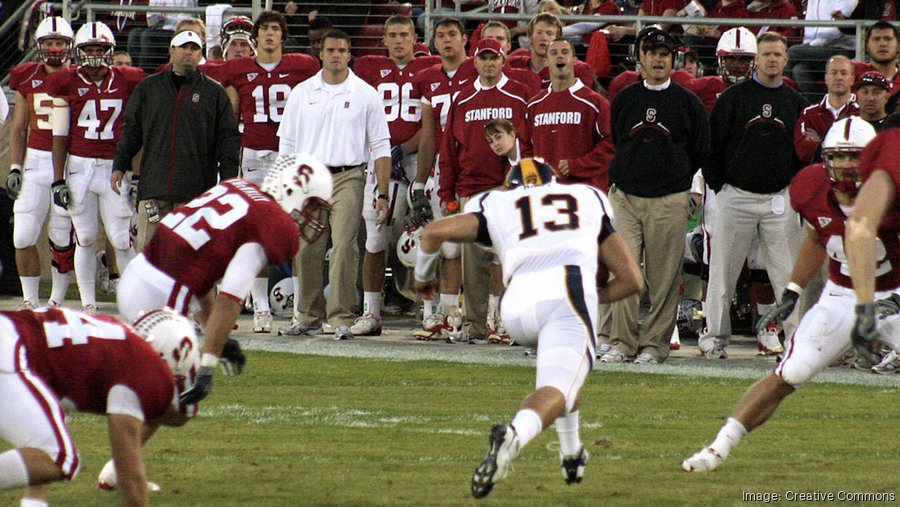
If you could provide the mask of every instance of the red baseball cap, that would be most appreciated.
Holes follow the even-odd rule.
[[[482,38],[478,43],[476,47],[475,55],[476,57],[483,52],[492,52],[500,56],[505,56],[505,53],[502,47],[502,45],[498,40],[490,38]]]
[[[427,56],[431,55],[430,48],[426,44],[419,42],[414,44],[413,52],[413,56],[416,57],[423,56]]]
[[[862,87],[867,85],[879,87],[887,91],[891,91],[891,85],[887,78],[881,73],[877,71],[869,71],[864,73],[858,78],[854,84],[853,89],[858,90]]]

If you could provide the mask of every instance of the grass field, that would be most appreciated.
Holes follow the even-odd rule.
[[[486,453],[488,432],[492,423],[509,421],[522,397],[533,387],[533,368],[424,361],[395,361],[250,351],[248,369],[241,377],[217,377],[213,394],[202,406],[202,415],[181,429],[162,429],[144,452],[149,477],[164,488],[151,496],[155,505],[202,506],[393,505],[741,505],[744,493],[816,492],[900,493],[900,442],[897,438],[900,388],[813,383],[788,399],[770,422],[746,438],[720,470],[704,476],[681,473],[680,461],[710,441],[751,380],[600,371],[593,373],[585,389],[581,419],[582,437],[592,455],[583,484],[567,486],[560,475],[555,431],[549,430],[525,448],[510,476],[485,499],[476,502],[468,493],[470,474]],[[94,489],[96,475],[109,455],[104,418],[75,414],[70,425],[84,463],[80,474],[72,483],[52,485],[51,505],[116,505],[116,495]],[[0,492],[1,505],[17,505],[18,492]]]

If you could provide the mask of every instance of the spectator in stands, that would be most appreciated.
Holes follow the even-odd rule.
[[[737,280],[749,252],[752,238],[758,235],[764,264],[776,294],[781,294],[786,286],[799,248],[801,232],[799,217],[791,207],[788,188],[791,178],[801,167],[793,141],[794,126],[808,103],[802,95],[784,84],[783,70],[787,62],[787,41],[780,33],[766,32],[758,38],[755,76],[722,92],[710,115],[711,155],[703,170],[704,181],[715,191],[718,208],[711,252],[706,311],[708,331],[700,337],[699,347],[706,358],[724,358],[731,333],[729,309]],[[759,343],[764,352],[777,353],[782,346],[778,343]],[[796,317],[792,317],[787,327],[794,327]],[[786,336],[793,330],[785,329]]]
[[[850,57],[855,46],[855,36],[844,34],[837,28],[815,26],[804,28],[803,44],[791,46],[788,53],[789,61],[787,72],[796,82],[801,92],[811,101],[818,101],[824,91],[821,83],[825,63],[832,55],[841,54]],[[810,21],[835,20],[845,19],[850,16],[857,4],[857,0],[808,0],[806,9],[805,20]]]
[[[551,80],[551,87],[534,97],[528,106],[527,121],[528,131],[524,138],[531,140],[534,155],[541,158],[557,169],[558,179],[561,183],[584,183],[608,192],[608,166],[613,154],[612,136],[610,129],[610,110],[608,101],[576,78],[574,72],[575,53],[571,43],[565,39],[557,39],[548,46],[548,55]]]
[[[533,15],[537,14],[537,0],[488,0],[488,11],[495,14],[522,14]],[[526,34],[527,30],[527,23],[523,21],[504,21],[503,23],[509,28],[511,40],[516,40],[519,46],[525,48],[530,47],[530,42]]]
[[[646,0],[641,2],[637,15],[640,16],[661,16],[672,17],[687,3],[683,0]],[[635,36],[637,32],[634,25],[610,25],[605,28],[609,33],[610,40],[615,41],[619,41],[628,36]],[[659,24],[660,28],[665,31],[672,30],[673,24]],[[622,43],[630,42],[626,40]]]
[[[439,167],[440,171],[439,194],[443,214],[447,216],[449,202],[458,201],[463,209],[468,201],[474,201],[481,195],[502,185],[508,168],[492,151],[484,136],[484,125],[498,116],[511,121],[519,131],[524,131],[527,100],[527,90],[525,86],[508,78],[502,71],[505,56],[500,42],[490,38],[479,41],[474,62],[479,77],[471,84],[466,85],[451,106],[440,150]],[[463,249],[463,284],[465,288],[465,310],[466,320],[462,332],[452,340],[459,343],[479,342],[494,335],[500,337],[505,334],[499,321],[499,301],[502,290],[502,277],[495,254],[472,244],[464,244]],[[490,268],[490,280],[485,276]]]
[[[854,84],[854,89],[856,93],[859,106],[859,116],[871,124],[878,131],[882,131],[882,124],[889,114],[886,110],[887,103],[890,96],[890,83],[884,75],[876,71],[870,71],[861,75]]]
[[[756,19],[779,19],[784,20],[797,19],[798,15],[797,11],[793,4],[788,0],[754,0],[747,5],[747,9],[749,13],[748,17]],[[799,37],[800,33],[799,28],[792,26],[764,26],[757,29],[759,34],[771,31],[780,33],[786,37],[790,42]]]
[[[176,32],[180,31],[177,25],[182,21],[191,17],[189,13],[157,12],[147,12],[147,19],[148,28],[137,33],[134,31],[129,35],[128,50],[134,59],[135,65],[149,73],[154,71],[158,67],[166,62],[168,43]],[[149,0],[149,6],[184,7],[197,7],[197,0]],[[205,42],[205,28],[201,38]]]
[[[196,197],[215,185],[218,180],[236,177],[238,173],[240,138],[229,98],[221,85],[197,70],[201,57],[202,41],[198,33],[188,30],[177,34],[170,43],[171,67],[146,79],[135,88],[125,108],[122,136],[117,144],[111,180],[114,189],[118,189],[126,171],[131,169],[134,157],[144,148],[140,169],[140,184],[137,191],[138,207],[138,232],[137,245],[140,249],[152,236],[157,222],[175,207]],[[133,177],[131,185],[138,185]]]
[[[605,23],[586,21],[588,22],[576,22],[563,28],[562,35],[576,46],[582,44],[582,37],[592,33],[606,25]],[[581,10],[575,13],[582,15],[590,15],[605,16],[618,15],[620,12],[618,5],[612,0],[590,0],[581,5]]]
[[[324,65],[319,73],[294,87],[288,98],[278,131],[280,154],[308,153],[328,167],[333,177],[333,194],[331,211],[328,216],[332,242],[328,278],[331,286],[327,301],[324,294],[325,281],[322,276],[328,238],[324,235],[301,250],[295,260],[300,276],[301,288],[289,334],[320,334],[325,320],[334,327],[334,339],[339,340],[353,339],[350,327],[355,319],[352,309],[355,303],[359,253],[357,240],[363,207],[366,164],[370,158],[375,158],[375,174],[377,179],[376,214],[382,224],[389,218],[388,191],[391,172],[390,135],[381,96],[349,69],[351,45],[349,36],[341,30],[332,30],[323,35],[321,57]]]
[[[672,81],[670,74],[679,45],[675,38],[660,29],[643,30],[636,43],[641,65],[645,72],[644,81],[630,86],[617,95],[612,105],[612,131],[615,144],[615,155],[610,166],[610,201],[613,207],[617,231],[623,235],[635,258],[642,259],[651,306],[640,330],[637,321],[640,296],[635,295],[614,304],[612,310],[612,348],[601,356],[601,361],[619,363],[636,356],[635,363],[663,363],[669,355],[669,340],[675,327],[679,284],[683,261],[683,249],[673,249],[672,245],[684,243],[690,198],[689,193],[692,177],[705,161],[709,147],[709,128],[706,110],[696,96]]]
[[[831,125],[839,119],[860,113],[853,91],[854,63],[844,55],[837,55],[830,58],[826,64],[825,80],[827,93],[818,104],[807,107],[798,119],[794,132],[794,140],[796,152],[803,166],[821,161],[820,145]]]
[[[707,25],[697,25],[692,33],[685,33],[682,37],[684,44],[698,51],[704,61],[714,59],[716,46],[721,35],[736,26],[724,25],[717,26]],[[708,9],[706,18],[737,18],[742,19],[752,17],[747,10],[743,0],[720,0],[713,9]],[[755,27],[750,30],[755,32]]]
[[[679,49],[684,55],[683,58],[683,68],[681,69],[694,78],[699,78],[704,76],[705,67],[700,60],[699,55],[696,50],[688,47],[684,47]]]

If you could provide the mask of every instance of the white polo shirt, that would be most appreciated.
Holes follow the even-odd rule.
[[[381,97],[376,90],[359,78],[350,69],[347,80],[337,85],[330,85],[324,82],[322,69],[317,74],[294,87],[287,100],[282,119],[277,133],[280,139],[279,150],[280,154],[308,153],[327,166],[334,167],[366,164],[372,158],[390,157],[390,135]]]

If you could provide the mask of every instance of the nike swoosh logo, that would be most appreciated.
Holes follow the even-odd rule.
[[[118,91],[118,89],[112,89],[108,90],[108,93],[113,93]]]
[[[69,171],[69,175],[78,174],[80,173],[77,171]]]
[[[285,78],[290,76],[290,74],[280,74],[279,72],[278,77],[281,78]]]
[[[465,80],[459,80],[459,82],[458,82],[460,85],[465,83],[469,80],[467,79],[463,79]]]

